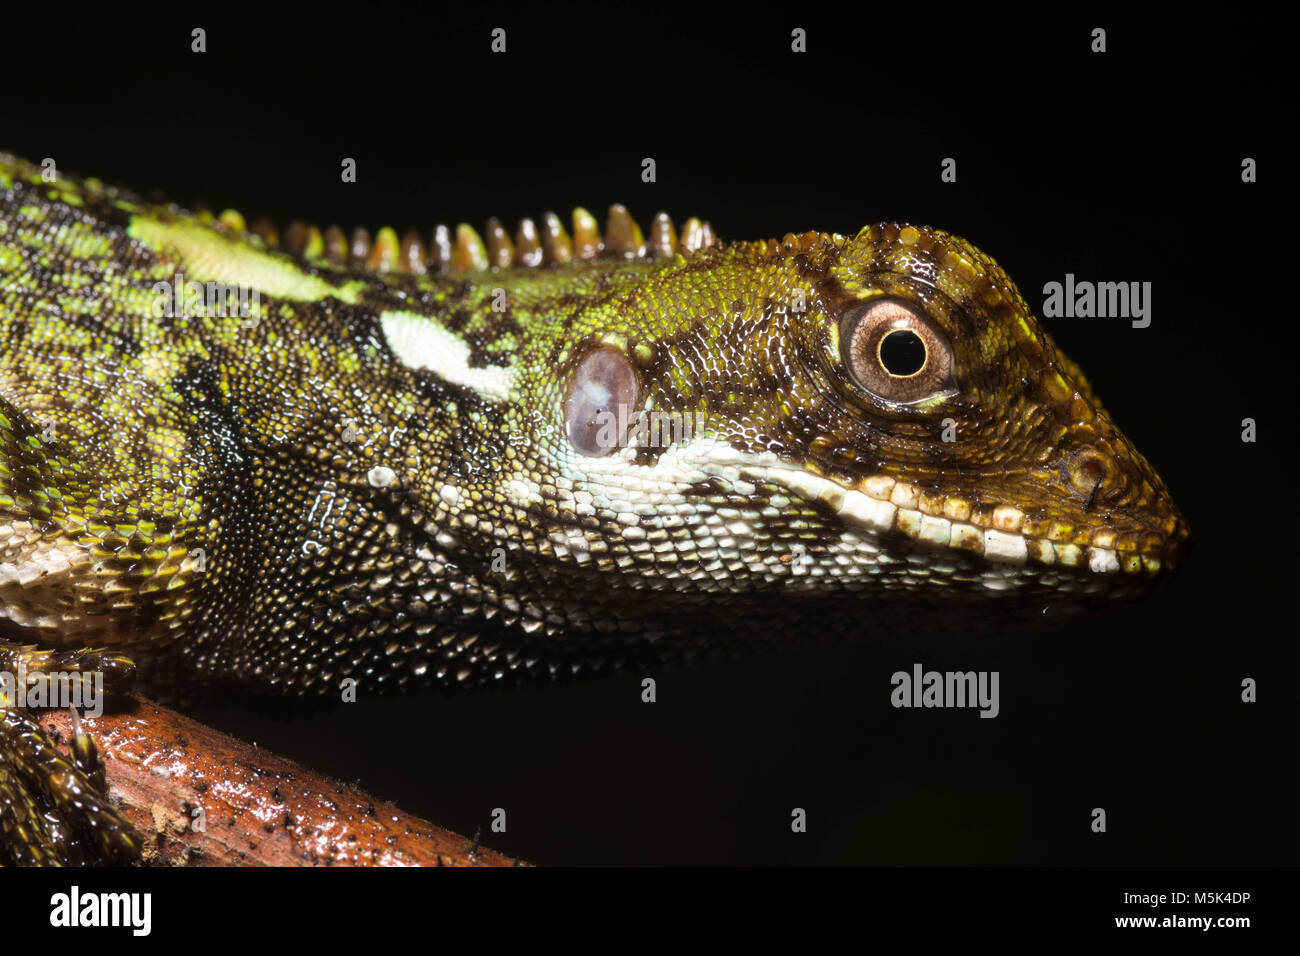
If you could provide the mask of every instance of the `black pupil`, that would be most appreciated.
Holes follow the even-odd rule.
[[[897,330],[888,334],[881,343],[879,354],[882,364],[891,375],[900,376],[909,376],[915,374],[924,366],[926,358],[925,344],[917,334],[908,330]]]

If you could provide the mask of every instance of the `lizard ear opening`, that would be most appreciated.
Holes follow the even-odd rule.
[[[604,456],[620,446],[634,419],[638,401],[638,382],[636,373],[626,355],[617,348],[603,347],[590,353],[578,364],[568,383],[564,403],[565,426],[570,442],[581,454],[593,457]]]

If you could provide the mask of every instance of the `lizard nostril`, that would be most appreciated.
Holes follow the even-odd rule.
[[[1087,459],[1078,466],[1077,470],[1085,482],[1094,484],[1104,478],[1106,473],[1106,469],[1104,465],[1095,459]]]
[[[1086,496],[1085,510],[1092,505],[1097,496],[1106,494],[1113,490],[1119,479],[1118,468],[1111,457],[1092,446],[1083,446],[1070,453],[1065,462],[1066,471],[1072,487],[1080,494]]]

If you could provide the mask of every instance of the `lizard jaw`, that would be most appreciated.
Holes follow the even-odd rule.
[[[1006,504],[979,504],[962,498],[932,494],[914,483],[879,473],[850,484],[821,475],[770,452],[746,451],[714,438],[702,436],[689,444],[669,446],[658,460],[663,472],[656,480],[669,479],[686,485],[712,477],[755,487],[765,485],[778,487],[794,499],[823,506],[834,512],[844,526],[844,538],[837,549],[845,561],[891,562],[889,537],[902,536],[914,544],[911,550],[986,562],[984,584],[994,590],[1013,587],[1018,578],[1052,576],[1065,582],[1085,580],[1088,590],[1137,585],[1162,576],[1178,564],[1185,546],[1186,530],[1180,522],[1171,536],[1147,529],[1119,531],[1103,523],[1080,527],[1054,517],[1038,518]],[[636,448],[628,448],[623,455],[600,460],[611,473],[641,470],[632,464]]]
[[[1121,535],[1105,526],[1079,532],[1059,522],[1031,523],[1021,509],[1006,505],[978,509],[965,499],[946,497],[936,500],[914,484],[885,475],[871,476],[852,488],[806,470],[788,467],[763,469],[761,477],[782,486],[810,501],[823,501],[850,527],[877,535],[896,531],[921,544],[965,552],[1002,565],[1040,565],[1087,571],[1097,575],[1124,575],[1154,577],[1177,566],[1178,554],[1169,550],[1159,535]]]

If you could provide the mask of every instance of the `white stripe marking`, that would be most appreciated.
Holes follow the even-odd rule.
[[[383,312],[380,319],[387,343],[399,360],[408,367],[426,369],[449,383],[468,388],[493,401],[503,401],[509,398],[514,376],[513,368],[493,366],[470,368],[469,361],[471,351],[468,344],[430,317],[407,312]]]

